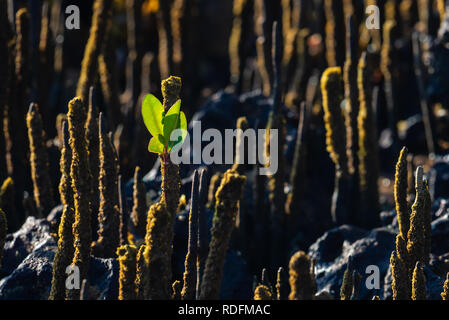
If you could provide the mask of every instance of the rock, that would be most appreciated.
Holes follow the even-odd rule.
[[[0,299],[13,300],[44,300],[48,298],[50,290],[52,275],[52,263],[55,253],[57,247],[56,243],[52,237],[48,235],[46,239],[42,239],[35,247],[32,253],[31,252],[10,275],[0,281]]]
[[[45,219],[40,219],[30,216],[27,219],[20,229],[14,233],[7,235],[3,254],[2,267],[0,271],[0,279],[12,273],[23,260],[36,248],[41,246],[43,242],[46,242],[50,236],[50,223]]]
[[[47,299],[51,287],[53,259],[57,249],[57,242],[50,234],[51,225],[59,215],[59,207],[56,207],[52,212],[47,219],[37,219],[33,217],[28,217],[21,229],[14,233],[8,235],[5,247],[1,273],[2,279],[0,282],[0,299],[27,299],[38,300]],[[89,284],[92,286],[97,298],[102,300],[117,299],[118,295],[118,282],[119,266],[116,259],[101,259],[92,257],[90,264],[89,277]]]
[[[449,193],[449,162],[446,155],[446,158],[437,160],[433,167],[432,166],[432,171],[434,171],[434,175],[435,179],[433,182],[433,195],[434,199],[441,197],[446,198]]]
[[[432,238],[431,242],[432,248],[432,253],[439,255],[444,254],[449,252],[449,212],[443,216],[437,219],[432,222]]]
[[[49,214],[46,219],[52,224],[59,226],[60,221],[63,211],[64,206],[62,204],[57,206],[49,213]]]
[[[12,274],[0,281],[0,299],[7,300],[44,300],[48,299],[51,287],[52,275],[52,266],[57,247],[53,239],[49,238],[47,242],[42,243],[40,247],[38,247],[14,270]],[[103,259],[91,257],[89,273],[89,293],[94,295],[95,299],[100,300],[117,300],[118,296],[118,288],[119,266],[116,259]]]
[[[394,249],[396,233],[389,228],[379,228],[368,232],[352,226],[345,225],[328,231],[309,248],[309,254],[311,258],[316,259],[316,266],[315,268],[318,291],[327,291],[338,300],[344,272],[346,269],[349,257],[352,256],[354,269],[362,276],[359,299],[370,299],[377,293],[376,290],[368,290],[365,284],[366,279],[373,273],[366,274],[366,268],[371,265],[379,267],[379,275],[380,289],[384,278],[389,266],[389,260],[391,253]]]
[[[333,229],[327,232],[314,243],[309,249],[309,254],[311,254],[311,257],[316,259],[322,264],[332,263],[334,260],[342,254],[343,247],[345,240],[351,243],[361,238],[366,234],[365,230],[353,226],[345,225],[340,227]]]
[[[88,278],[89,276],[89,285],[91,286],[90,290],[97,293],[95,298],[98,300],[118,300],[119,284],[118,280],[119,278],[119,265],[117,260],[112,258],[104,259],[93,257],[91,257]]]

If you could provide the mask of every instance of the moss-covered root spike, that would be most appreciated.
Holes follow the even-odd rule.
[[[348,164],[346,151],[345,126],[344,119],[341,106],[343,90],[342,81],[341,68],[336,67],[326,69],[321,78],[321,87],[323,102],[325,129],[326,127],[326,143],[329,154],[337,169],[347,176],[348,173]]]
[[[208,247],[209,243],[206,216],[206,207],[205,205],[207,193],[207,182],[208,174],[206,169],[200,171],[199,195],[198,197],[199,201],[198,226],[198,234],[197,245],[198,249],[197,270],[196,298],[196,300],[199,300],[201,291],[201,282],[205,267],[205,263],[207,258],[208,252]]]
[[[3,117],[9,97],[9,85],[12,81],[12,65],[13,59],[12,50],[13,41],[10,41],[13,35],[8,17],[8,1],[0,1],[0,61],[2,61],[2,67],[0,73],[0,131],[3,135],[0,135],[0,182],[7,177],[7,152],[6,148],[7,140],[4,133],[8,128],[4,124]]]
[[[115,256],[116,250],[120,243],[120,215],[118,189],[118,163],[114,148],[109,134],[107,133],[105,120],[101,112],[100,115],[100,127],[99,131],[100,147],[100,170],[99,177],[100,199],[100,205],[98,219],[99,222],[98,239],[93,245],[93,252],[95,256],[106,258],[110,258]]]
[[[448,299],[449,301],[449,273],[448,273],[445,281],[443,287],[443,292],[441,294],[442,299],[447,301]]]
[[[246,117],[241,117],[237,119],[236,126],[237,130],[236,141],[235,158],[234,163],[232,169],[236,170],[240,174],[244,174],[246,169],[248,168],[248,165],[245,165],[245,151],[248,148],[245,148],[245,137],[244,133],[248,128],[248,122]]]
[[[321,80],[321,87],[323,102],[324,116],[324,120],[326,132],[326,146],[331,158],[335,165],[336,169],[335,187],[332,202],[331,212],[333,221],[337,226],[348,222],[348,203],[351,203],[349,198],[351,191],[351,180],[349,175],[348,160],[346,149],[346,131],[343,113],[341,106],[343,91],[343,85],[341,73],[341,68],[337,67],[327,68],[323,74]]]
[[[166,111],[172,106],[176,103],[179,98],[182,86],[182,79],[179,77],[174,76],[170,76],[170,77],[166,79],[161,82],[161,86],[163,98],[163,106]]]
[[[66,277],[67,279],[66,269],[72,262],[74,250],[74,246],[72,228],[74,221],[74,211],[72,206],[65,205],[62,214],[58,232],[58,248],[53,263],[53,274],[49,300],[64,300],[66,297]]]
[[[147,231],[145,238],[145,249],[143,255],[147,270],[147,278],[143,280],[148,282],[143,285],[146,292],[145,299],[156,300],[166,300],[170,299],[172,291],[172,284],[171,280],[172,274],[171,266],[172,246],[172,239],[170,235],[172,224],[172,218],[164,203],[158,203],[151,206],[148,214]]]
[[[409,267],[413,268],[418,261],[428,261],[429,257],[425,257],[426,238],[425,224],[426,214],[425,210],[430,210],[430,206],[426,206],[426,187],[423,178],[424,173],[422,167],[418,167],[416,171],[415,186],[416,196],[414,204],[412,206],[412,210],[410,218],[410,228],[408,232],[407,250],[410,261]]]
[[[124,245],[117,248],[117,254],[120,267],[119,282],[119,300],[135,300],[137,295],[137,291],[135,281],[136,277],[137,249],[134,245]]]
[[[172,292],[171,299],[177,301],[178,299],[178,301],[182,299],[182,290],[183,286],[182,281],[176,280],[172,285]]]
[[[191,200],[189,219],[188,249],[185,260],[185,269],[183,277],[183,285],[181,293],[181,298],[184,300],[194,300],[196,292],[197,272],[196,272],[198,252],[198,231],[199,205],[200,207],[199,198],[199,184],[200,184],[198,172],[195,169],[192,183]]]
[[[208,199],[207,206],[209,209],[214,210],[215,208],[216,198],[215,200],[216,191],[217,191],[223,177],[223,173],[217,172],[211,178],[209,184],[208,195]]]
[[[54,208],[55,204],[53,197],[52,182],[51,182],[49,165],[48,154],[46,147],[46,135],[43,129],[43,124],[41,116],[39,113],[37,104],[31,103],[27,115],[26,119],[28,130],[30,153],[31,172],[33,183],[33,189],[34,199],[40,216],[44,217]]]
[[[298,123],[298,127],[296,141],[294,157],[292,168],[290,175],[290,179],[291,191],[288,195],[285,207],[285,212],[292,216],[295,226],[298,218],[304,193],[306,173],[306,153],[307,119],[304,119],[307,115],[305,103],[302,103],[300,109],[300,119]]]
[[[270,27],[268,23],[266,5],[264,0],[255,0],[254,3],[254,26],[256,37],[256,48],[257,58],[256,58],[258,69],[262,82],[262,88],[264,96],[268,96],[272,90],[271,86],[272,82],[272,71],[270,67],[271,63],[271,42],[268,36]]]
[[[72,158],[72,153],[71,148],[69,142],[70,137],[69,135],[68,124],[65,119],[62,124],[62,145],[60,163],[60,168],[61,176],[59,186],[59,192],[62,205],[67,205],[73,208],[73,192],[71,184],[70,171],[71,162]]]
[[[202,281],[200,299],[205,300],[218,299],[219,295],[222,277],[224,262],[231,234],[234,227],[239,208],[239,200],[241,197],[246,177],[240,175],[233,170],[228,170],[224,175],[219,188],[216,193],[216,205],[211,232],[212,239],[209,248],[209,253],[206,261],[206,265]]]
[[[83,101],[87,101],[89,93],[89,88],[94,84],[98,70],[98,58],[102,51],[107,33],[107,22],[113,2],[112,0],[95,0],[93,7],[93,15],[89,38],[85,50],[83,60],[82,60],[80,77],[78,82],[77,91],[77,95],[81,97]]]
[[[167,159],[162,159],[161,163],[162,181],[162,191],[161,202],[165,203],[168,211],[172,216],[173,221],[174,221],[178,206],[180,194],[180,187],[179,166],[172,163],[168,156]],[[163,105],[165,112],[166,112],[175,104],[179,97],[182,86],[182,81],[180,77],[171,76],[161,82],[161,86],[163,98]]]
[[[426,278],[424,273],[423,266],[421,262],[417,262],[413,272],[412,283],[412,300],[426,300],[427,298],[426,287]]]
[[[118,175],[118,183],[117,188],[118,186],[119,208],[120,213],[119,218],[120,227],[119,225],[120,241],[120,245],[124,245],[128,243],[128,234],[129,216],[129,212],[127,204],[125,191],[123,185],[123,179],[122,175]]]
[[[302,251],[298,251],[291,257],[289,265],[289,277],[290,287],[291,291],[289,296],[289,300],[313,300],[317,290],[317,287],[315,279],[315,275],[312,269],[314,265],[306,253]]]
[[[407,182],[408,176],[407,157],[408,151],[405,146],[401,151],[396,166],[395,176],[394,191],[394,195],[396,207],[397,216],[399,227],[400,234],[404,240],[407,240],[407,237],[410,226],[410,214],[407,202]]]
[[[353,280],[353,289],[351,297],[351,300],[357,300],[359,296],[362,279],[363,277],[356,271],[354,271],[352,275]]]
[[[390,257],[390,263],[392,275],[392,284],[393,300],[410,300],[411,294],[411,284],[408,269],[405,263],[400,259],[395,250]]]
[[[84,127],[86,119],[86,113],[81,99],[77,97],[69,102],[69,107],[68,118],[70,138],[70,144],[72,152],[72,160],[70,174],[74,196],[75,221],[73,225],[74,244],[75,250],[72,263],[78,267],[80,271],[80,279],[86,279],[88,270],[90,257],[92,233],[91,228],[91,210],[90,206],[91,192],[91,178],[88,159],[88,153]],[[70,290],[69,296],[74,299],[79,299],[79,290]]]
[[[0,209],[0,268],[3,256],[3,248],[4,248],[7,231],[7,221],[5,213],[3,212],[1,208]]]
[[[8,223],[8,231],[12,232],[16,231],[20,226],[22,222],[22,216],[18,217],[18,212],[15,205],[15,188],[13,179],[9,176],[2,184],[0,188],[0,206],[4,211],[6,215]]]
[[[347,17],[346,28],[346,58],[343,71],[345,103],[345,116],[347,151],[349,172],[353,173],[357,168],[357,161],[356,157],[358,144],[358,137],[356,132],[357,124],[357,119],[359,111],[357,76],[357,51],[358,47],[354,16],[352,14]]]
[[[357,78],[359,101],[359,108],[357,117],[358,137],[358,160],[359,182],[361,197],[361,205],[363,214],[361,218],[360,225],[366,228],[376,227],[380,224],[379,213],[379,192],[378,188],[379,170],[378,146],[375,119],[372,109],[372,104],[369,83],[369,74],[367,66],[367,54],[363,53],[359,61]]]
[[[148,282],[149,282],[148,271],[148,266],[145,261],[144,254],[146,250],[147,245],[141,245],[138,251],[136,259],[136,277],[135,282],[137,298],[139,300],[143,300],[147,298],[149,293]]]
[[[30,51],[30,15],[28,9],[24,7],[16,11],[15,23],[16,21],[15,56],[15,73],[14,80],[10,89],[15,89],[11,93],[14,107],[10,106],[9,110],[8,129],[11,145],[10,152],[13,169],[13,176],[17,191],[21,190],[16,195],[16,203],[20,203],[21,193],[28,181],[28,177],[24,173],[29,171],[28,150],[27,131],[25,117],[28,105],[30,80],[30,60],[31,56]]]
[[[158,1],[159,7],[156,14],[157,20],[157,26],[159,42],[159,52],[158,56],[159,60],[159,67],[160,73],[163,78],[168,77],[172,73],[173,69],[173,40],[171,20],[170,13],[170,8],[173,1]]]
[[[261,274],[261,279],[260,283],[267,286],[271,288],[271,284],[269,279],[268,270],[265,268],[263,268]]]
[[[340,296],[341,300],[350,300],[352,295],[354,286],[353,279],[353,271],[354,271],[352,263],[352,258],[350,255],[348,262],[347,267],[344,273],[342,284],[340,290]]]
[[[424,243],[424,254],[422,262],[423,264],[428,265],[430,260],[431,248],[432,228],[431,223],[432,225],[432,211],[431,209],[432,205],[432,201],[427,180],[424,180],[424,210],[423,225],[425,242]]]
[[[254,300],[273,300],[273,294],[268,286],[261,284],[257,286],[254,292]]]
[[[281,266],[278,270],[277,274],[276,285],[276,299],[279,300],[287,300],[288,298],[288,283],[286,279],[286,274],[283,268]]]
[[[136,167],[134,175],[133,194],[133,206],[131,214],[131,220],[136,232],[142,239],[145,235],[147,220],[146,194],[145,186],[142,181],[141,171],[140,167]]]
[[[233,24],[229,42],[228,50],[230,61],[230,66],[231,82],[234,86],[237,94],[240,94],[242,86],[242,79],[245,66],[245,47],[248,34],[248,30],[247,30],[249,22],[245,18],[246,14],[251,10],[251,2],[247,0],[235,0],[233,3]]]
[[[87,118],[85,126],[87,144],[89,152],[89,164],[92,176],[92,184],[91,207],[94,217],[92,220],[92,227],[94,232],[96,232],[98,225],[98,221],[97,217],[99,206],[99,173],[100,164],[99,161],[99,136],[98,111],[95,100],[95,92],[94,87],[90,87],[89,94],[89,98]]]

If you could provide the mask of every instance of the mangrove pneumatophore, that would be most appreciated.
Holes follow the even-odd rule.
[[[241,176],[236,172],[232,170],[228,170],[224,175],[220,185],[216,193],[216,202],[215,211],[211,233],[212,238],[209,247],[209,253],[206,262],[204,274],[202,279],[200,300],[218,299],[223,272],[223,267],[226,254],[231,233],[234,227],[239,207],[239,202],[243,189],[244,184],[246,180],[246,176]]]
[[[314,265],[307,254],[302,251],[297,251],[291,258],[289,264],[289,274],[290,290],[289,300],[313,300],[317,289],[316,281],[315,280]]]
[[[88,271],[91,251],[91,241],[92,237],[91,224],[92,215],[90,206],[91,194],[91,177],[89,165],[87,145],[84,126],[86,121],[86,112],[82,101],[78,96],[69,102],[68,122],[69,126],[70,141],[70,145],[72,152],[72,159],[70,171],[70,175],[72,182],[72,187],[74,195],[74,202],[75,218],[73,226],[74,245],[75,249],[72,264],[79,268],[80,275],[81,279],[86,279]],[[69,292],[70,299],[79,299],[79,290],[74,289]]]
[[[357,156],[360,196],[360,207],[361,213],[357,218],[358,225],[368,228],[374,227],[379,225],[379,192],[378,188],[379,170],[379,156],[378,152],[376,124],[372,106],[371,89],[369,85],[369,71],[367,61],[367,54],[365,51],[361,56],[358,65],[358,69],[357,77],[359,105],[357,119],[358,137],[354,141],[358,141],[358,147]],[[353,149],[354,154],[356,149]]]
[[[89,35],[89,38],[85,48],[83,60],[82,60],[80,77],[78,83],[77,90],[77,94],[84,102],[88,101],[90,87],[93,86],[98,72],[98,58],[102,51],[107,33],[108,21],[113,1],[111,0],[95,0],[93,6],[93,12],[92,23]]]
[[[412,281],[412,300],[425,300],[427,299],[426,288],[426,279],[423,268],[422,264],[419,262],[417,262],[413,272]]]
[[[254,300],[273,300],[273,295],[269,287],[266,286],[262,284],[261,284],[257,286],[254,292]]]
[[[152,300],[166,300],[170,299],[172,291],[171,274],[172,237],[170,235],[173,231],[169,228],[173,227],[171,223],[172,218],[166,207],[165,203],[158,203],[151,206],[148,214],[147,231],[145,238],[145,249],[143,252],[143,257],[145,266],[141,269],[148,274],[139,276],[146,282],[143,283],[144,291],[144,298]]]
[[[344,117],[341,105],[343,98],[343,84],[341,72],[341,68],[337,67],[327,68],[321,78],[321,87],[323,102],[325,128],[326,130],[326,146],[331,158],[335,165],[336,172],[334,193],[332,199],[332,205],[331,212],[333,221],[337,226],[348,222],[348,213],[349,199],[351,188],[351,181],[346,148],[346,131]]]
[[[449,274],[448,272],[446,279],[445,283],[444,281],[443,292],[442,291],[441,296],[443,300],[449,300]]]
[[[145,236],[147,219],[146,195],[146,191],[142,179],[141,171],[140,167],[136,167],[134,175],[133,194],[133,206],[131,214],[131,221],[135,229],[137,234],[143,238]]]
[[[43,123],[37,104],[32,103],[29,108],[26,119],[27,123],[28,131],[30,155],[31,173],[33,184],[33,191],[36,207],[41,217],[45,217],[54,208],[55,204],[53,197],[52,183],[51,183],[48,154],[46,146],[46,135],[43,129]]]
[[[74,240],[72,232],[72,228],[74,221],[74,212],[73,207],[64,204],[64,207],[58,231],[58,246],[53,263],[53,272],[51,288],[49,298],[49,300],[65,300],[67,296],[66,289],[66,277],[67,279],[66,269],[72,262],[74,251]]]
[[[85,125],[87,146],[89,151],[88,155],[89,159],[89,166],[91,171],[92,179],[91,204],[91,209],[93,214],[92,225],[93,236],[96,240],[97,235],[96,233],[98,226],[98,221],[97,217],[99,208],[99,200],[100,196],[99,189],[99,170],[100,166],[99,155],[99,127],[98,110],[96,104],[94,87],[90,87],[89,94],[89,100],[86,123]]]
[[[189,218],[189,224],[188,247],[184,265],[185,269],[183,277],[183,285],[181,293],[181,300],[191,300],[195,299],[197,284],[197,272],[198,250],[198,233],[199,211],[200,202],[199,195],[199,190],[200,178],[197,170],[195,170],[192,182],[191,200]]]
[[[136,268],[137,248],[132,245],[123,245],[117,248],[117,254],[120,267],[119,282],[119,300],[135,300],[137,295],[137,291],[135,282],[136,274]]]
[[[99,227],[98,234],[98,239],[92,246],[93,253],[98,257],[109,258],[114,257],[118,246],[120,245],[120,217],[118,187],[118,161],[117,156],[113,147],[110,134],[107,133],[105,120],[101,112],[100,115],[99,128],[100,156],[100,167],[99,178],[100,200],[100,206],[98,214]]]
[[[13,179],[9,176],[2,184],[0,190],[0,207],[6,215],[8,224],[8,231],[12,232],[18,229],[20,226],[24,217],[21,214],[19,217],[19,213],[16,209],[15,202],[15,188]]]

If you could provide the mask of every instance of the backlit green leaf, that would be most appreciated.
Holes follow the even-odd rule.
[[[163,134],[164,130],[162,122],[163,120],[163,115],[164,109],[160,101],[152,94],[148,94],[145,98],[142,105],[142,115],[145,125],[150,133],[153,137],[157,137],[159,134]]]
[[[162,154],[164,151],[164,144],[160,141],[159,137],[153,137],[150,141],[148,148],[149,152],[160,154]]]
[[[181,104],[181,100],[178,100],[169,110],[166,114],[164,119],[164,123],[163,127],[164,135],[166,141],[170,141],[170,136],[172,132],[172,131],[176,129],[179,122],[179,117]]]
[[[181,130],[181,135],[177,137],[177,141],[170,141],[168,144],[168,151],[170,152],[179,150],[180,148],[183,144],[187,135],[187,122],[185,114],[181,110],[177,128],[179,130]]]

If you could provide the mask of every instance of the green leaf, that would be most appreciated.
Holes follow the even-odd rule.
[[[176,129],[179,122],[179,117],[181,104],[181,100],[178,100],[169,110],[166,114],[164,120],[163,130],[165,139],[166,142],[170,141],[170,136],[172,132]]]
[[[150,141],[148,148],[149,152],[160,154],[162,154],[164,151],[164,144],[160,142],[160,137],[153,137]]]
[[[160,101],[152,94],[148,94],[145,98],[142,105],[142,115],[145,125],[150,133],[154,137],[158,137],[159,134],[163,134],[164,130],[163,123],[163,115],[164,109]]]
[[[176,129],[178,129],[182,130],[181,136],[178,137],[177,141],[170,141],[168,144],[168,152],[175,151],[179,150],[179,149],[183,144],[187,135],[187,122],[185,114],[181,110],[178,123]]]
[[[181,111],[180,114],[180,120],[178,128],[179,128],[187,132],[187,122],[186,117],[184,113],[184,112]],[[183,137],[184,140],[186,136],[186,133]]]

